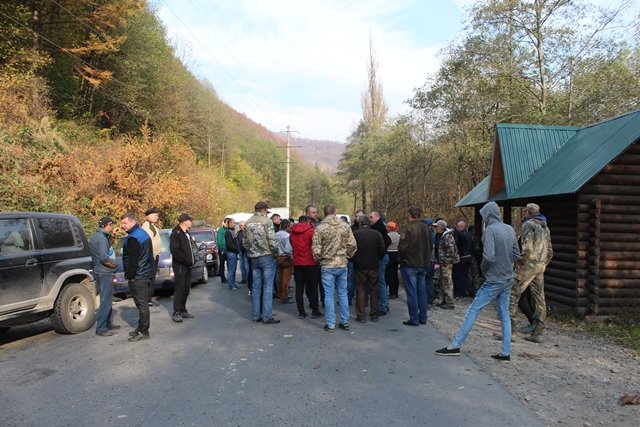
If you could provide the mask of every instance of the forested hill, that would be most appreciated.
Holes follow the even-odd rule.
[[[285,169],[284,150],[276,148],[277,139],[266,129],[224,103],[216,95],[215,82],[201,81],[181,62],[152,6],[146,0],[108,0],[97,2],[78,0],[38,1],[17,0],[0,4],[0,150],[0,210],[37,210],[66,212],[78,215],[85,224],[93,224],[102,215],[118,215],[129,210],[140,213],[152,205],[162,210],[166,226],[172,224],[178,212],[186,210],[198,217],[217,222],[228,212],[249,209],[261,198],[275,205],[284,205]],[[335,197],[333,180],[318,169],[303,162],[295,162],[292,167],[291,199],[294,212],[310,202],[320,204]]]
[[[336,172],[338,164],[343,153],[346,145],[343,143],[327,140],[319,140],[300,138],[292,138],[292,146],[296,146],[295,150],[299,156],[312,165],[317,165],[321,170],[332,173]]]

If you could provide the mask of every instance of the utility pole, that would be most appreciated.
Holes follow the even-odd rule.
[[[291,154],[290,156],[292,146],[291,145],[291,132],[298,132],[290,129],[292,128],[288,124],[285,131],[287,135],[286,144],[286,190],[285,188],[286,194],[285,198],[286,202],[286,207],[290,212],[290,181],[291,159]]]

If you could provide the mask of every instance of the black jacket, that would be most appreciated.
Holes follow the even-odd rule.
[[[368,227],[361,227],[353,233],[355,239],[357,243],[357,250],[355,254],[351,259],[356,269],[367,270],[377,270],[379,261],[386,253],[386,249],[383,238],[380,233]]]
[[[385,225],[382,219],[379,219],[376,223],[371,225],[371,229],[378,231],[381,235],[382,235],[385,247],[385,252],[391,243],[391,240],[389,236]]]
[[[240,245],[238,242],[237,236],[235,237],[234,238],[233,232],[229,229],[227,228],[225,235],[226,249],[229,253],[230,252],[238,254],[240,251]]]
[[[195,264],[195,260],[190,240],[186,232],[185,233],[179,225],[172,230],[170,237],[170,250],[172,257],[172,263],[179,264],[189,267],[193,266]]]
[[[155,277],[156,269],[153,260],[151,238],[137,223],[133,228],[129,230],[123,248],[123,265],[125,272],[125,278],[128,280],[150,280]]]

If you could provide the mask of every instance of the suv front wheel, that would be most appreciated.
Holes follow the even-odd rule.
[[[82,332],[87,330],[93,325],[95,318],[95,306],[94,297],[88,288],[79,283],[71,283],[64,287],[57,298],[51,318],[55,330],[59,333],[69,334]]]

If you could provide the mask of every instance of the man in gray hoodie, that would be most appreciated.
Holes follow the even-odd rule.
[[[480,211],[485,227],[482,237],[483,249],[483,256],[481,267],[486,280],[478,291],[473,301],[466,311],[463,323],[449,346],[435,351],[435,355],[459,356],[460,348],[473,326],[477,317],[482,309],[496,298],[498,303],[498,313],[502,326],[502,349],[500,353],[491,356],[495,359],[505,361],[510,360],[511,340],[511,324],[509,314],[509,300],[514,277],[513,268],[513,262],[521,257],[515,233],[512,227],[503,223],[498,205],[494,202],[488,202]]]

